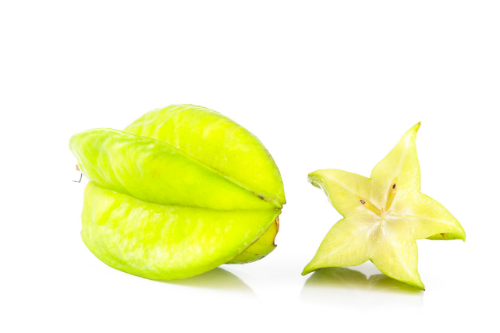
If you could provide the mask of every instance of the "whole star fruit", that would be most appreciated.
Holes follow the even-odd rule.
[[[421,239],[449,240],[454,239],[465,239],[465,231],[452,214],[436,201],[420,192],[420,170],[416,148],[416,138],[420,123],[410,129],[388,155],[374,167],[370,178],[336,169],[328,169],[318,170],[309,174],[308,179],[311,184],[324,190],[335,209],[344,217],[332,227],[324,239],[314,257],[303,270],[302,276],[323,267],[333,267],[356,266],[370,259],[381,272],[392,278],[425,290],[417,269],[418,259],[416,240]]]
[[[282,179],[274,160],[260,141],[251,133],[225,116],[207,108],[191,105],[171,105],[145,114],[122,131],[110,129],[93,129],[74,135],[70,140],[70,148],[77,160],[79,168],[89,181],[85,190],[82,217],[82,239],[91,252],[104,263],[119,270],[148,279],[161,280],[179,279],[203,273],[226,263],[246,263],[259,260],[274,250],[279,218],[285,197]]]

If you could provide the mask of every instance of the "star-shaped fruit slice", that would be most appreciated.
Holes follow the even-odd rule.
[[[310,173],[308,180],[315,186],[323,189],[334,207],[344,218],[335,224],[324,239],[312,261],[304,268],[303,275],[324,267],[338,267],[359,265],[370,259],[378,269],[388,276],[395,279],[423,289],[424,285],[421,280],[417,269],[418,255],[416,239],[431,239],[440,240],[461,239],[465,241],[465,231],[449,211],[436,201],[420,192],[420,171],[415,142],[420,123],[406,132],[394,149],[380,162],[374,168],[370,178],[336,169],[324,169]]]

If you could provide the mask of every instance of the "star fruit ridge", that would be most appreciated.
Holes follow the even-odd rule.
[[[308,179],[313,185],[324,190],[335,209],[344,217],[332,227],[321,244],[315,256],[304,269],[302,276],[320,268],[331,267],[356,266],[370,259],[380,271],[390,277],[422,289],[425,289],[417,269],[418,260],[417,239],[434,239],[438,240],[461,239],[465,241],[465,232],[461,225],[446,208],[433,199],[420,192],[420,171],[415,142],[420,122],[405,133],[399,142],[387,156],[375,166],[369,178],[336,169],[323,169],[310,173]]]

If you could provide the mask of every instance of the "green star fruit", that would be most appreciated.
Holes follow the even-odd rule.
[[[370,178],[336,169],[324,169],[310,173],[308,179],[313,185],[324,190],[335,209],[344,217],[332,227],[321,244],[315,256],[303,270],[303,275],[324,267],[356,266],[370,259],[381,272],[392,278],[423,289],[424,285],[421,280],[417,269],[418,257],[416,240],[421,239],[449,240],[454,239],[465,239],[465,231],[449,211],[436,201],[420,192],[420,169],[417,157],[416,138],[420,123],[409,130],[389,154],[374,167]]]
[[[70,140],[70,148],[77,160],[79,168],[89,181],[85,191],[82,218],[82,239],[92,253],[109,266],[128,273],[150,279],[165,280],[184,278],[202,273],[226,263],[246,263],[259,260],[274,250],[279,218],[285,199],[283,184],[279,171],[273,159],[261,142],[251,133],[225,116],[204,107],[189,105],[171,105],[145,114],[122,131],[110,129],[94,129],[74,135]]]

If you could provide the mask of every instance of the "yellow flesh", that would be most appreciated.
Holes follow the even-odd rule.
[[[457,220],[439,203],[420,192],[420,169],[417,157],[415,141],[420,124],[417,124],[407,132],[396,146],[373,170],[370,178],[336,169],[319,170],[310,174],[309,181],[315,186],[322,188],[328,196],[332,204],[344,218],[333,226],[323,241],[316,255],[303,271],[303,275],[324,267],[353,266],[371,260],[382,272],[391,277],[423,289],[424,285],[421,281],[417,268],[418,259],[417,246],[415,240],[428,238],[433,239],[465,239],[465,232]]]

